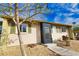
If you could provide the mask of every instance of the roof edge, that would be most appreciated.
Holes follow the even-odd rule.
[[[31,20],[32,23],[34,21],[42,23],[47,23],[55,25],[62,26],[72,27],[72,25],[63,24],[52,22],[45,21],[39,20]],[[3,18],[8,19],[12,19],[14,17],[12,16],[1,15],[0,17]],[[22,22],[23,18],[21,17],[19,17]],[[27,21],[31,22],[28,20],[27,20]]]

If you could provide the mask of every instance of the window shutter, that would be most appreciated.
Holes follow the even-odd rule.
[[[31,24],[28,24],[28,33],[31,33]]]
[[[15,26],[11,26],[10,30],[10,34],[15,34]]]

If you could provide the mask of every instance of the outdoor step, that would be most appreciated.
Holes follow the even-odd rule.
[[[71,50],[65,48],[59,47],[55,45],[49,44],[51,45],[47,44],[48,48],[57,53],[63,56],[79,56],[79,53],[75,51]]]

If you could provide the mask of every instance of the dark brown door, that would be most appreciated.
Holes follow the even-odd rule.
[[[41,36],[42,34],[41,42],[44,43],[52,43],[52,39],[51,32],[51,24],[43,23],[42,23],[41,27],[42,25],[41,30]]]

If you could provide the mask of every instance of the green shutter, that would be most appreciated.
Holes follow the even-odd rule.
[[[10,34],[15,34],[16,30],[15,32],[15,26],[11,26],[10,30]]]
[[[28,33],[31,33],[31,24],[28,24]]]

